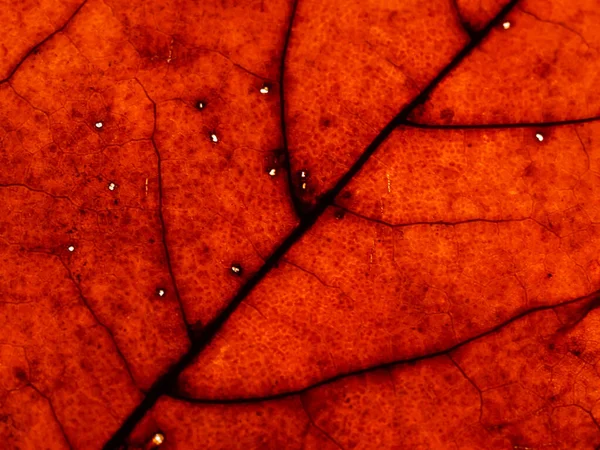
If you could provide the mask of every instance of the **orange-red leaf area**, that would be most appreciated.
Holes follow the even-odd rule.
[[[120,444],[129,449],[151,449],[153,436],[160,431],[165,449],[593,449],[600,445],[600,295],[600,93],[600,7],[596,1],[540,0],[437,0],[253,1],[29,0],[2,3],[0,43],[0,280],[0,447],[11,449],[96,449]],[[180,374],[172,369],[182,358],[192,360]],[[148,393],[159,400],[136,410]],[[155,383],[171,369],[172,383]]]

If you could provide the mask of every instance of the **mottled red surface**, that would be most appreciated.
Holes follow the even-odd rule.
[[[161,448],[196,449],[355,449],[594,449],[600,446],[600,314],[600,186],[599,5],[594,1],[368,1],[213,2],[89,0],[82,2],[2,2],[0,46],[0,246],[0,427],[3,449],[151,448],[155,432],[165,435]]]

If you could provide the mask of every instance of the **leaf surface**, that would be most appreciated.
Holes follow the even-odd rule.
[[[0,221],[3,269],[0,310],[4,325],[0,379],[1,423],[10,448],[148,448],[155,433],[165,434],[164,448],[589,448],[600,445],[596,335],[600,278],[598,117],[598,7],[595,2],[491,1],[323,2],[131,2],[87,0],[80,4],[10,4],[3,14],[18,18],[2,39],[0,131],[1,189],[6,212]]]

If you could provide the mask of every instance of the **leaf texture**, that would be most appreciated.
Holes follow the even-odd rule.
[[[157,432],[164,438],[160,448],[253,448],[594,449],[600,445],[598,353],[600,134],[598,2],[525,1],[334,1],[226,2],[85,0],[81,3],[39,1],[6,4],[1,13],[8,25],[0,40],[0,134],[1,258],[0,425],[8,448],[152,448]]]

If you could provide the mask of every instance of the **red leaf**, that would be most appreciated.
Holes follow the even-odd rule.
[[[600,113],[598,8],[595,2],[490,1],[324,2],[95,2],[78,4],[20,3],[6,5],[0,69],[0,191],[5,212],[0,220],[2,265],[0,315],[5,327],[0,347],[0,422],[8,448],[201,448],[495,448],[592,449],[600,445],[597,321],[600,280],[598,117]]]

